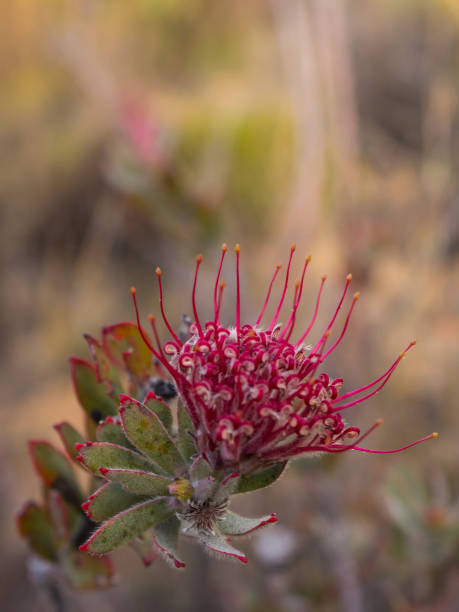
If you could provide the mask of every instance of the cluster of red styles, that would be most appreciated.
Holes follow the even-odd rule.
[[[311,321],[304,332],[296,340],[292,339],[295,328],[295,320],[302,297],[304,277],[311,258],[306,258],[300,280],[295,283],[292,307],[285,325],[277,321],[286,299],[295,245],[291,249],[280,300],[269,324],[261,325],[281,265],[277,266],[269,286],[264,304],[254,324],[242,324],[240,317],[240,247],[236,244],[236,310],[234,326],[226,327],[220,321],[220,312],[225,283],[220,281],[222,267],[228,248],[223,244],[213,295],[214,319],[201,323],[196,306],[196,287],[202,256],[197,256],[192,295],[193,321],[188,339],[179,337],[172,328],[165,313],[160,268],[156,270],[159,286],[161,314],[172,339],[161,345],[153,316],[149,316],[157,346],[151,343],[141,326],[134,287],[132,291],[139,330],[156,360],[170,375],[195,427],[195,441],[199,451],[216,470],[237,465],[251,468],[286,460],[311,452],[338,453],[351,450],[376,453],[398,452],[439,435],[433,433],[402,448],[386,451],[371,450],[361,446],[361,441],[383,422],[380,418],[363,434],[357,427],[345,425],[343,411],[370,398],[383,388],[408,350],[415,345],[415,341],[410,342],[383,374],[365,386],[341,394],[343,380],[318,371],[327,358],[341,344],[360,293],[354,295],[341,330],[332,344],[328,346],[332,329],[348,293],[352,278],[348,274],[338,305],[325,330],[313,346],[305,344],[315,324],[326,277],[322,277]]]

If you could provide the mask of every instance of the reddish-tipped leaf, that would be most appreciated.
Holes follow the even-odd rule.
[[[67,422],[62,422],[54,425],[54,429],[57,431],[68,454],[75,461],[78,454],[78,452],[75,447],[75,443],[84,443],[85,441],[84,437],[71,425]]]
[[[107,482],[98,489],[89,497],[88,501],[82,504],[82,508],[93,521],[98,522],[106,520],[124,510],[141,502],[147,499],[125,491],[119,484]]]
[[[118,483],[122,486],[124,490],[137,495],[147,495],[152,497],[161,496],[166,496],[170,495],[168,485],[173,481],[169,478],[166,478],[150,472],[136,470],[122,469],[110,469],[106,468],[101,470],[104,477],[109,481]]]
[[[152,356],[150,351],[143,340],[135,323],[131,322],[123,322],[114,325],[105,327],[102,331],[103,343],[110,355],[118,364],[126,369],[140,379],[150,376],[152,372]]]
[[[116,515],[107,521],[100,527],[95,532],[86,543],[80,546],[80,550],[86,551],[93,554],[105,554],[110,552],[140,535],[148,529],[164,521],[174,514],[174,510],[167,501],[161,499],[142,502]]]
[[[118,406],[117,400],[109,396],[107,387],[105,383],[100,381],[95,367],[88,362],[80,358],[72,357],[70,360],[72,378],[78,400],[91,421],[96,424],[107,416],[116,414]]]
[[[154,467],[150,461],[137,452],[114,444],[97,442],[78,448],[84,463],[93,473],[100,475],[100,468],[118,468],[139,470],[151,472]]]
[[[35,503],[29,500],[24,506],[17,516],[17,525],[20,535],[26,539],[29,545],[36,554],[45,559],[52,561],[57,560],[57,551],[50,519],[49,514]]]
[[[277,522],[277,517],[273,514],[258,518],[249,518],[241,516],[231,511],[227,511],[222,519],[217,522],[219,530],[224,534],[228,536],[240,536],[248,534],[266,525]]]
[[[79,485],[76,479],[71,465],[68,459],[50,443],[45,440],[29,440],[29,449],[35,469],[46,487],[58,490],[69,503],[81,503],[82,496]]]
[[[172,415],[171,410],[168,404],[155,395],[154,393],[150,391],[145,398],[143,403],[150,411],[155,413],[158,417],[165,428],[169,433],[171,432],[172,422]]]
[[[184,472],[186,468],[183,458],[157,415],[142,404],[126,396],[121,396],[120,414],[125,432],[130,441],[144,454],[148,456],[153,462],[168,474],[173,475],[179,475]]]
[[[247,563],[247,557],[243,553],[232,546],[224,536],[217,534],[199,534],[200,541],[210,550],[239,560],[244,563]]]
[[[96,439],[100,442],[107,442],[131,449],[135,449],[134,448],[129,441],[126,436],[120,421],[113,418],[114,417],[109,416],[96,427]]]
[[[247,475],[242,475],[240,479],[235,493],[244,493],[256,490],[268,486],[276,481],[282,474],[286,466],[286,462],[281,462]]]
[[[180,522],[176,516],[172,516],[166,521],[161,523],[155,527],[154,534],[154,540],[159,550],[165,557],[173,563],[176,568],[182,568],[186,566],[178,557],[178,540],[180,528]]]

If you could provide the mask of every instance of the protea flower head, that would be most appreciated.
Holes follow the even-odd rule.
[[[202,257],[197,257],[191,300],[193,315],[187,334],[175,332],[165,312],[161,269],[156,270],[159,287],[160,312],[171,337],[164,345],[160,342],[154,317],[150,316],[154,343],[141,325],[135,289],[132,289],[138,329],[159,371],[172,382],[179,399],[176,413],[150,389],[145,395],[145,387],[137,387],[136,397],[121,393],[119,415],[110,416],[98,425],[95,442],[77,443],[78,459],[87,469],[104,478],[104,483],[82,506],[93,520],[102,523],[81,548],[95,554],[104,554],[129,541],[136,542],[148,560],[152,545],[178,566],[177,540],[180,533],[196,538],[210,549],[246,561],[246,557],[229,543],[228,538],[246,533],[277,520],[272,513],[257,520],[241,517],[227,509],[230,496],[264,487],[278,479],[289,459],[316,452],[338,453],[351,450],[366,452],[398,452],[437,435],[433,434],[399,449],[388,451],[373,451],[362,446],[360,442],[380,424],[380,420],[362,434],[358,427],[346,425],[342,416],[345,410],[368,399],[384,387],[405,354],[416,343],[412,341],[383,374],[365,386],[342,394],[342,379],[331,377],[321,368],[326,359],[339,345],[346,331],[359,294],[354,294],[342,328],[328,348],[333,327],[347,295],[352,277],[348,275],[335,312],[314,346],[307,346],[306,341],[315,323],[326,277],[322,278],[310,324],[294,340],[295,318],[302,298],[304,279],[310,260],[306,257],[301,278],[295,285],[290,315],[284,325],[278,320],[286,298],[295,246],[291,248],[280,300],[270,322],[262,324],[274,282],[280,270],[278,265],[269,286],[265,302],[257,319],[251,324],[241,322],[239,265],[240,247],[236,246],[236,281],[237,293],[234,326],[226,327],[219,320],[224,287],[220,279],[227,248],[223,245],[213,295],[213,318],[207,322],[201,322],[196,305],[197,280]]]
[[[339,345],[348,327],[351,315],[360,294],[354,293],[343,327],[334,343],[327,349],[332,328],[345,300],[352,278],[351,273],[347,276],[343,292],[330,322],[314,346],[305,343],[315,323],[326,276],[322,278],[311,323],[298,339],[292,340],[296,315],[302,297],[304,277],[311,258],[306,258],[301,278],[295,285],[292,309],[285,325],[277,321],[286,297],[295,245],[291,249],[282,294],[273,317],[266,327],[261,324],[280,265],[276,267],[261,313],[253,324],[242,324],[240,318],[240,289],[239,270],[240,246],[236,245],[236,279],[237,295],[235,325],[226,327],[220,323],[220,310],[224,283],[218,284],[227,248],[224,244],[213,295],[214,319],[201,324],[196,306],[196,284],[202,256],[197,257],[192,296],[194,318],[188,338],[183,340],[173,331],[164,312],[161,270],[156,269],[159,285],[161,311],[166,325],[173,338],[162,347],[158,341],[157,350],[149,342],[149,348],[171,377],[195,429],[194,439],[198,450],[215,469],[237,469],[242,473],[252,472],[262,466],[289,459],[308,452],[341,452],[353,449],[366,452],[379,452],[364,448],[358,444],[383,421],[379,420],[363,435],[356,426],[345,426],[342,414],[346,409],[365,401],[383,388],[406,353],[417,341],[411,341],[384,374],[367,385],[344,394],[339,393],[344,381],[340,378],[332,378],[320,368],[327,358]],[[148,341],[142,329],[136,308],[139,330]],[[156,339],[155,319],[150,316]],[[134,300],[137,292],[131,289]]]

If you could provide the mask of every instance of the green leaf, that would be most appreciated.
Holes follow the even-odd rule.
[[[103,328],[102,332],[104,345],[108,350],[113,359],[120,365],[127,369],[138,378],[144,378],[151,375],[152,371],[152,355],[142,338],[136,324],[132,322],[124,322]]]
[[[206,478],[210,477],[212,473],[212,468],[202,455],[199,455],[193,462],[190,468],[190,478],[193,483]]]
[[[62,561],[62,567],[67,577],[74,588],[79,589],[93,589],[111,586],[114,573],[113,565],[109,557],[96,557],[77,551],[69,551],[64,557]]]
[[[178,402],[178,447],[185,460],[189,461],[192,456],[196,455],[197,451],[192,435],[194,432],[194,427],[191,419],[187,411],[182,402]]]
[[[112,551],[127,542],[138,536],[148,529],[164,521],[174,514],[174,510],[166,500],[149,500],[141,503],[118,514],[106,522],[89,538],[87,542],[80,547],[80,550],[87,551],[93,554],[104,554]]]
[[[144,404],[148,409],[156,414],[169,434],[171,432],[172,422],[172,414],[169,405],[156,396],[151,392],[149,392],[144,400]]]
[[[178,540],[180,529],[180,522],[176,516],[172,516],[166,521],[161,523],[155,527],[155,531],[154,540],[157,546],[166,558],[171,560],[174,564],[176,568],[184,568],[186,564],[179,560],[178,555]]]
[[[86,441],[83,437],[73,426],[66,422],[62,422],[55,425],[54,424],[54,428],[58,433],[67,452],[74,461],[79,454],[75,447],[75,443],[83,443]]]
[[[150,566],[154,562],[156,558],[158,553],[157,548],[154,542],[153,529],[149,529],[142,534],[136,537],[130,544],[132,547],[140,557],[145,567]]]
[[[107,442],[131,449],[134,449],[125,434],[121,422],[115,421],[113,417],[109,416],[96,427],[96,439],[100,442]]]
[[[48,512],[54,531],[61,529],[61,540],[69,539],[71,534],[76,527],[81,524],[82,517],[81,512],[81,498],[77,499],[73,499],[69,502],[59,490],[44,487],[43,491],[44,501],[44,509]]]
[[[70,538],[71,526],[68,508],[64,500],[57,491],[51,490],[49,493],[47,500],[48,510],[53,530],[53,533],[56,539],[59,543],[61,545]]]
[[[57,560],[57,552],[53,536],[51,522],[48,514],[34,502],[26,502],[26,504],[17,516],[17,524],[20,535],[26,539],[29,545],[36,554],[45,559],[52,561]]]
[[[124,510],[146,499],[127,492],[117,483],[106,483],[91,495],[83,506],[89,518],[96,522],[100,522],[106,520]]]
[[[217,503],[223,502],[229,498],[237,489],[239,484],[240,477],[239,473],[235,472],[228,476],[220,482],[216,491],[213,496],[213,500]]]
[[[230,536],[236,536],[245,535],[254,531],[259,528],[271,523],[277,522],[277,517],[273,514],[258,518],[249,518],[241,516],[233,512],[228,510],[222,519],[217,522],[218,529],[224,534]]]
[[[98,378],[98,380],[103,381],[107,384],[107,392],[112,398],[116,399],[123,390],[120,379],[120,370],[110,357],[105,347],[97,340],[88,334],[83,335],[88,343],[91,356],[93,360]]]
[[[101,468],[117,468],[138,470],[150,472],[154,466],[149,460],[135,451],[110,443],[101,443],[95,442],[78,449],[85,465],[94,473],[99,475]]]
[[[105,384],[99,380],[95,367],[86,361],[75,357],[70,359],[72,379],[78,400],[88,416],[90,421],[96,424],[107,416],[117,414],[118,404],[116,400],[108,395],[108,391]]]
[[[170,496],[168,486],[173,480],[155,474],[143,471],[126,469],[112,469],[102,468],[101,472],[107,480],[118,483],[127,491],[139,495],[147,495],[151,497],[160,496]]]
[[[185,472],[186,468],[182,457],[158,417],[142,404],[126,396],[121,396],[120,414],[125,432],[128,438],[140,451],[146,455],[157,465],[169,475],[179,475]]]
[[[46,487],[58,490],[67,502],[75,504],[81,503],[82,499],[82,495],[71,465],[68,459],[50,443],[46,441],[36,440],[29,440],[29,449],[36,470]]]
[[[66,503],[66,507],[68,515],[68,520],[71,532],[74,533],[76,529],[81,526],[82,519],[81,508],[81,503],[79,506],[73,505]]]
[[[248,475],[242,475],[237,489],[234,493],[244,493],[256,490],[268,486],[276,481],[284,471],[287,462],[283,462],[281,463],[277,463],[269,467]]]
[[[247,563],[247,557],[243,553],[232,546],[224,536],[217,534],[199,534],[199,538],[202,543],[208,548],[214,552],[216,552],[239,559],[242,563]]]

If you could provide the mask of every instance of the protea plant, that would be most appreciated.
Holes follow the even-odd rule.
[[[234,326],[225,327],[219,319],[225,284],[219,280],[228,247],[223,245],[212,297],[213,319],[202,323],[196,307],[197,280],[202,257],[197,257],[191,300],[193,316],[180,331],[175,332],[167,317],[164,305],[161,269],[157,269],[160,312],[171,339],[161,344],[154,317],[150,315],[152,334],[147,333],[140,321],[135,288],[131,288],[136,314],[136,324],[126,323],[104,329],[101,343],[87,336],[94,364],[72,359],[73,377],[78,397],[88,416],[89,440],[85,441],[71,429],[58,428],[70,455],[93,474],[94,491],[81,506],[93,527],[89,536],[79,547],[82,554],[104,555],[130,541],[148,564],[159,552],[177,567],[184,567],[177,550],[179,534],[193,538],[211,550],[247,562],[246,556],[229,541],[278,520],[273,513],[259,518],[244,518],[229,509],[230,496],[266,487],[279,478],[290,459],[310,453],[338,453],[350,451],[396,453],[435,436],[436,432],[400,449],[375,451],[361,446],[361,441],[383,422],[379,419],[365,432],[344,423],[343,411],[368,399],[382,389],[414,342],[410,342],[383,374],[365,386],[342,394],[342,378],[332,379],[321,366],[341,342],[360,294],[353,295],[342,329],[332,344],[327,347],[335,322],[347,296],[352,277],[348,275],[334,315],[314,346],[305,343],[315,323],[326,277],[322,278],[310,324],[294,341],[295,318],[302,298],[304,278],[311,258],[306,258],[300,280],[294,286],[292,308],[285,324],[278,322],[286,298],[295,246],[291,250],[280,299],[271,322],[262,323],[280,265],[275,268],[261,312],[253,324],[242,323],[240,313],[239,245],[236,245],[236,305]]]

